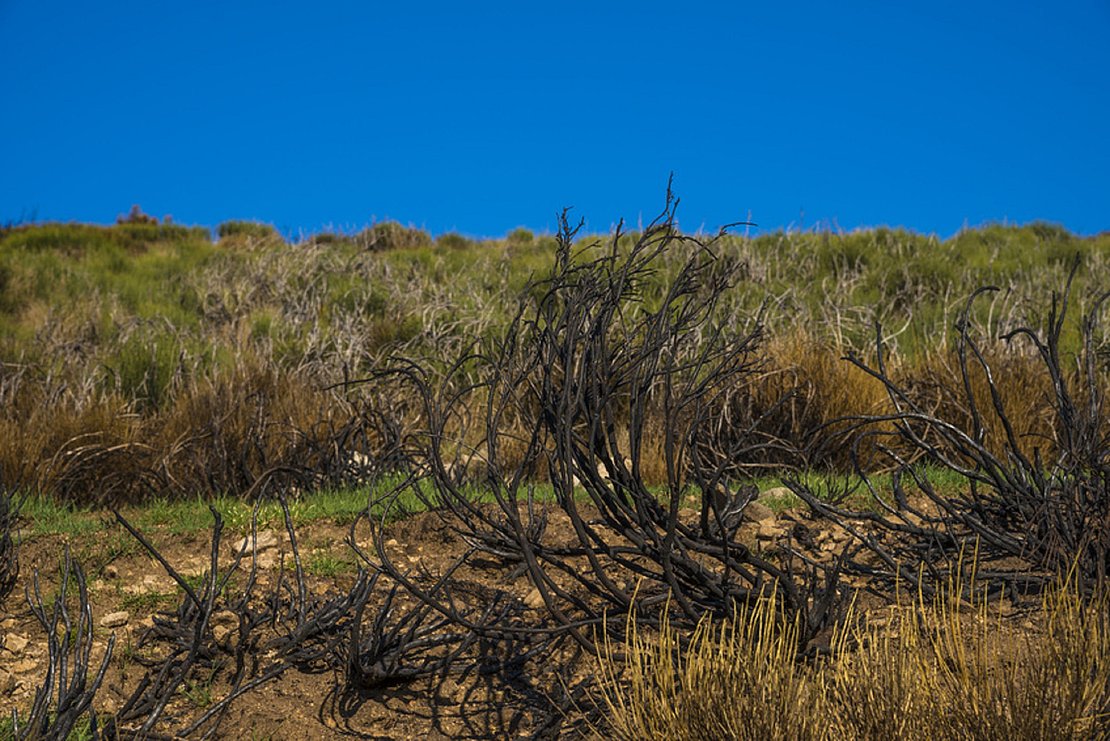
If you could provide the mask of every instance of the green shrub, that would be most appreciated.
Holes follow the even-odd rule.
[[[532,231],[524,227],[520,227],[510,232],[506,239],[509,244],[523,246],[531,245],[534,241],[535,237]]]
[[[252,240],[257,242],[276,243],[284,242],[283,238],[273,225],[255,221],[241,220],[232,220],[221,223],[217,228],[217,234],[220,240],[226,240],[236,238],[242,240]]]
[[[308,241],[311,244],[323,245],[338,244],[351,241],[348,237],[332,232],[322,232],[312,236]]]
[[[110,229],[96,226],[72,223],[68,224],[50,222],[44,224],[19,227],[10,232],[0,244],[0,250],[20,250],[30,252],[62,252],[75,255],[83,254],[88,251],[107,248],[112,245]]]
[[[117,224],[128,224],[155,225],[159,224],[157,218],[144,213],[138,204],[133,204],[127,215],[119,215],[117,218]]]
[[[393,221],[386,221],[377,223],[356,235],[355,242],[362,248],[377,252],[404,249],[412,249],[431,246],[432,242],[430,235],[426,232],[411,226],[407,227]]]
[[[143,410],[152,410],[160,408],[169,396],[173,384],[181,369],[182,353],[175,338],[162,334],[137,333],[122,343],[118,348],[114,357],[105,364],[111,375],[110,379],[115,391],[127,399],[133,399]]]
[[[469,239],[457,233],[450,232],[439,236],[436,240],[436,246],[444,249],[463,250],[471,247],[474,243]]]

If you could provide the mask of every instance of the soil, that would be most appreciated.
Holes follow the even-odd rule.
[[[441,739],[572,738],[590,734],[590,719],[598,717],[588,694],[566,693],[596,668],[564,647],[561,655],[538,656],[521,663],[471,665],[467,671],[440,672],[411,681],[344,695],[336,692],[343,679],[334,667],[316,671],[290,670],[233,700],[218,727],[217,738],[294,738]],[[20,547],[21,570],[18,585],[0,605],[0,717],[10,717],[13,708],[25,716],[45,675],[48,657],[44,630],[28,608],[25,590],[33,590],[36,573],[46,602],[57,591],[59,567],[67,550],[86,572],[95,633],[92,666],[97,667],[112,633],[117,641],[103,686],[94,703],[99,714],[110,715],[117,711],[146,671],[138,659],[157,656],[158,646],[143,646],[140,640],[158,613],[176,610],[184,594],[160,563],[106,515],[101,529],[88,535],[24,537]],[[318,520],[295,529],[309,593],[324,596],[347,592],[354,583],[356,558],[346,542],[350,526]],[[468,546],[435,515],[426,512],[392,524],[384,536],[391,560],[431,574],[442,574]],[[820,527],[795,510],[775,515],[764,507],[759,520],[744,524],[741,534],[756,549],[770,549],[788,533],[817,558],[829,558],[848,539],[845,533]],[[479,602],[485,593],[506,592],[516,598],[515,615],[538,615],[543,606],[527,577],[494,560],[474,559],[454,575]],[[158,529],[143,534],[186,580],[199,579],[210,565],[211,532],[178,534]],[[219,675],[209,686],[190,688],[171,701],[159,730],[181,730],[227,693]],[[264,594],[291,562],[287,533],[274,527],[258,533],[259,592]],[[557,511],[550,519],[545,541],[573,540],[569,524]],[[222,569],[243,532],[226,533],[219,555]],[[213,616],[213,631],[234,632],[220,626],[220,620],[237,617]],[[400,598],[394,607],[410,605]]]

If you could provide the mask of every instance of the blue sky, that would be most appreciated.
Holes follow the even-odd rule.
[[[499,236],[518,226],[551,231],[559,208],[571,205],[592,231],[607,231],[618,218],[648,221],[661,207],[668,173],[674,172],[683,229],[710,228],[750,216],[762,229],[891,225],[948,236],[964,226],[996,221],[1050,220],[1087,235],[1110,227],[1110,1],[1060,2],[483,3],[263,2],[71,2],[0,0],[0,221],[57,219],[109,223],[133,203],[182,223],[212,225],[231,218],[260,219],[293,234],[329,228],[353,229],[387,217],[426,228],[478,236]]]

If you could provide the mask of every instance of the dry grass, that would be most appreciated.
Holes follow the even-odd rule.
[[[799,328],[782,335],[770,337],[763,351],[765,362],[763,368],[742,386],[731,399],[730,417],[736,427],[753,426],[763,437],[784,441],[784,445],[774,450],[761,464],[848,469],[852,464],[850,447],[842,433],[846,426],[829,423],[840,418],[864,414],[881,414],[890,410],[890,402],[881,383],[842,359],[844,350]]]
[[[304,438],[341,423],[343,404],[317,390],[346,377],[370,374],[397,355],[412,359],[432,374],[505,329],[525,280],[550,262],[551,238],[520,235],[479,244],[434,243],[427,234],[392,223],[381,223],[355,235],[324,235],[297,245],[287,244],[267,225],[228,221],[214,245],[205,232],[143,221],[108,228],[47,224],[9,230],[0,236],[0,472],[5,483],[36,487],[46,493],[107,503],[122,481],[143,481],[146,488],[161,486],[143,473],[151,464],[189,496],[214,485],[204,474],[210,461],[226,469],[215,478],[231,492],[236,477],[203,449],[223,450],[247,469],[282,459]],[[1028,356],[989,344],[1003,329],[1045,304],[1068,254],[1083,254],[1077,287],[1105,285],[1109,241],[1076,239],[1060,231],[1041,227],[993,229],[965,233],[948,244],[906,233],[882,231],[844,235],[778,235],[754,240],[726,237],[718,246],[721,264],[742,265],[749,280],[724,296],[714,320],[724,326],[749,326],[759,316],[765,327],[762,369],[721,400],[715,452],[745,449],[737,469],[757,475],[784,468],[851,468],[850,447],[836,418],[889,411],[890,403],[880,383],[840,358],[848,351],[869,347],[876,318],[884,320],[895,377],[923,406],[958,424],[970,423],[952,350],[952,323],[967,293],[988,279],[1015,289],[976,308],[973,318],[984,338],[1008,414],[1025,446],[1050,457],[1053,437],[1046,389]],[[649,418],[639,466],[647,483],[662,483],[664,426]],[[687,255],[680,249],[662,256],[658,272],[643,286],[649,309]],[[473,446],[483,437],[482,399],[471,401],[473,423],[459,436]],[[503,444],[522,455],[529,429],[505,425]],[[1001,425],[987,418],[986,442],[992,451],[1000,447]],[[865,468],[883,461],[865,446],[861,452]],[[712,336],[707,324],[690,339],[694,346]],[[974,376],[974,392],[986,401],[983,378]],[[578,243],[583,259],[598,254]],[[766,445],[753,451],[744,436]]]
[[[43,493],[84,506],[102,506],[141,502],[153,498],[243,494],[271,469],[305,470],[323,476],[335,471],[360,444],[364,455],[375,441],[343,432],[358,426],[364,412],[357,401],[323,388],[323,384],[304,373],[285,371],[246,359],[228,371],[217,372],[182,387],[157,409],[140,411],[115,393],[75,395],[56,385],[26,383],[11,387],[0,413],[0,477],[11,486]]]
[[[984,359],[990,368],[999,399],[1014,430],[1022,454],[1032,460],[1035,449],[1049,459],[1055,454],[1054,414],[1052,404],[1054,391],[1041,359],[1016,347],[1007,347],[1000,343],[991,343],[984,350]],[[917,361],[912,372],[913,390],[918,403],[936,416],[949,422],[964,430],[972,430],[972,415],[955,351],[933,353]],[[994,454],[1001,456],[1005,454],[1006,434],[1002,421],[993,407],[986,373],[979,364],[969,365],[968,384],[984,426],[983,445]]]
[[[621,739],[667,739],[675,741],[702,739],[819,739],[826,724],[824,713],[812,711],[828,704],[818,685],[807,677],[808,669],[794,664],[798,639],[797,626],[780,621],[774,597],[761,602],[740,620],[720,623],[704,620],[690,636],[682,636],[665,619],[657,635],[645,635],[632,618],[628,620],[629,645],[618,647],[606,639],[599,666],[600,687],[609,723],[597,736]]]
[[[920,598],[888,608],[885,614],[858,614],[836,635],[834,657],[815,664],[797,662],[796,631],[778,620],[773,600],[734,622],[700,625],[692,636],[682,636],[665,623],[657,634],[631,632],[626,646],[607,645],[598,661],[602,695],[609,723],[597,735],[630,739],[1087,739],[1110,737],[1110,604],[1105,596],[1085,603],[1068,587],[1049,592],[1034,619],[1004,618],[981,598],[969,606],[951,590],[931,603]]]

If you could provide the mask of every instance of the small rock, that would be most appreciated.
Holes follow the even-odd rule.
[[[3,648],[16,655],[21,654],[30,642],[27,637],[17,634],[7,634],[3,640]]]
[[[451,677],[445,677],[440,684],[438,688],[443,695],[449,699],[453,699],[459,690],[459,686]]]
[[[277,562],[277,555],[271,551],[262,553],[257,556],[257,566],[261,569],[273,569]]]
[[[102,573],[103,577],[110,580],[114,579],[118,579],[120,575],[117,567],[111,564],[105,566]]]
[[[212,627],[213,636],[217,642],[223,644],[229,637],[232,633],[234,629],[232,626],[220,624],[222,625],[216,625]]]
[[[756,536],[757,540],[768,541],[774,540],[782,535],[782,530],[776,526],[772,521],[760,521]]]
[[[236,613],[229,610],[223,610],[212,614],[209,621],[212,626],[237,626],[239,623],[239,617]]]
[[[736,539],[745,546],[750,548],[755,547],[756,536],[759,526],[755,523],[743,523],[736,534]]]
[[[538,588],[533,587],[524,600],[525,605],[530,608],[537,609],[543,607],[545,603],[544,602],[543,597]]]
[[[172,579],[168,575],[148,574],[142,580],[142,585],[147,591],[154,592],[163,592],[172,587],[173,583]]]
[[[249,535],[233,545],[232,552],[237,554],[241,551],[246,555],[274,548],[278,545],[278,538],[276,533],[272,530],[267,529],[258,532],[254,542]]]
[[[397,540],[393,538],[391,538],[385,541],[385,546],[392,548],[397,547],[399,544]]]
[[[108,629],[112,629],[124,626],[128,623],[130,616],[127,611],[120,611],[107,614],[102,617],[99,623],[101,627]]]
[[[795,497],[794,493],[788,488],[784,486],[779,486],[768,489],[760,494],[758,499],[763,500],[763,499],[780,500],[786,498],[791,498]]]
[[[757,522],[773,521],[777,518],[775,512],[765,504],[758,501],[751,501],[743,509],[743,516],[750,521]]]
[[[23,674],[31,672],[38,668],[38,662],[30,659],[26,659],[13,663],[10,668],[10,671],[16,674]]]
[[[208,571],[209,562],[207,560],[200,559],[186,563],[178,569],[179,574],[184,577],[190,579],[196,579],[203,578]]]

